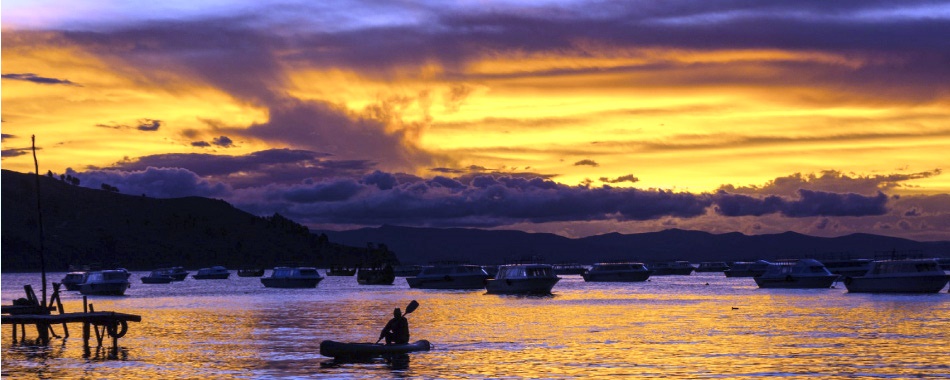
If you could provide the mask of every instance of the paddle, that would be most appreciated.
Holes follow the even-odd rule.
[[[419,304],[416,300],[412,300],[406,307],[406,311],[401,315],[404,317],[411,313],[418,308]],[[378,344],[383,338],[384,337],[380,337],[374,344]]]

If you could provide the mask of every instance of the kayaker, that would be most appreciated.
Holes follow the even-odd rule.
[[[394,344],[408,344],[410,337],[408,322],[407,318],[401,313],[401,308],[395,308],[393,312],[394,316],[386,325],[381,332],[380,339],[385,338],[387,345]]]

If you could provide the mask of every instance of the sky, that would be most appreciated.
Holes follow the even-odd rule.
[[[765,234],[792,231],[821,237],[868,233],[922,240],[950,240],[950,175],[945,175],[950,144],[950,2],[928,1],[423,1],[114,1],[6,0],[0,6],[2,69],[2,169],[34,172],[30,138],[34,135],[41,173],[69,174],[86,187],[115,186],[122,193],[155,197],[201,196],[221,199],[256,215],[280,214],[315,229],[344,229],[384,225],[513,229],[578,237],[614,232],[637,233],[675,228],[723,233]]]

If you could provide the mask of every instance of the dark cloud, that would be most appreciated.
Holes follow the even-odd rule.
[[[194,141],[196,142],[192,142],[191,145],[197,147],[210,147],[211,145],[211,144],[205,141]]]
[[[28,154],[29,150],[30,149],[2,149],[4,150],[0,151],[0,156],[5,157],[14,157],[23,155]]]
[[[936,169],[932,171],[908,174],[895,174],[863,176],[855,174],[846,174],[839,171],[831,170],[823,171],[819,174],[809,173],[811,174],[796,173],[788,176],[777,178],[761,186],[746,186],[722,185],[719,190],[731,193],[755,195],[756,194],[773,194],[791,196],[798,194],[800,189],[805,189],[840,193],[851,192],[862,194],[875,194],[879,192],[902,187],[902,182],[936,176],[942,173],[942,169]]]
[[[233,146],[233,141],[229,138],[226,136],[222,136],[215,138],[214,138],[211,143],[217,146],[228,148]]]
[[[600,177],[599,180],[606,183],[618,183],[625,182],[636,183],[640,179],[631,174],[627,175],[622,176],[612,179],[605,177]]]
[[[584,160],[578,161],[573,164],[575,166],[591,166],[595,167],[599,166],[599,164],[593,160],[585,159]]]
[[[886,214],[888,197],[884,194],[879,192],[876,196],[867,196],[851,193],[842,194],[799,189],[799,199],[790,199],[774,195],[763,197],[755,197],[738,194],[731,194],[721,191],[715,196],[716,212],[725,216],[760,216],[768,214],[777,213],[790,217],[833,216],[873,216]]]
[[[137,128],[138,130],[151,132],[152,131],[156,131],[160,128],[162,124],[162,120],[144,119],[140,119]]]
[[[309,178],[358,177],[372,170],[374,166],[371,162],[358,160],[327,160],[330,155],[306,150],[271,149],[243,155],[228,155],[197,153],[180,153],[146,156],[119,162],[104,168],[93,167],[89,169],[98,170],[142,171],[150,167],[159,168],[180,168],[188,170],[210,180],[224,182],[235,188],[256,187],[271,183],[282,184],[290,184],[299,183]]]
[[[64,79],[59,79],[39,76],[35,74],[31,73],[25,73],[21,74],[3,74],[2,77],[4,79],[9,79],[27,81],[40,84],[64,85],[81,87],[81,86],[71,81]]]
[[[152,197],[167,198],[194,196],[217,198],[227,197],[232,191],[229,185],[203,179],[194,172],[179,168],[161,168],[149,167],[142,170],[131,171],[115,170],[97,170],[78,172],[70,168],[65,173],[81,179],[81,186],[98,189],[103,183],[121,189],[121,193],[136,195],[144,194]]]
[[[16,137],[15,135],[3,133],[4,134],[0,134],[0,141],[5,140],[8,138],[12,138]]]

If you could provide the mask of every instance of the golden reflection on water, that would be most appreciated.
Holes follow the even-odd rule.
[[[339,377],[385,378],[398,377],[449,378],[523,377],[527,378],[602,377],[721,377],[822,376],[935,377],[950,374],[947,352],[950,340],[950,294],[916,296],[847,294],[843,289],[801,290],[761,290],[741,279],[695,276],[658,278],[640,284],[589,284],[572,275],[562,280],[549,298],[487,295],[482,291],[433,291],[410,289],[402,282],[390,287],[356,286],[354,278],[328,278],[315,289],[291,290],[264,289],[256,282],[240,278],[210,286],[187,281],[178,287],[134,289],[127,297],[93,299],[97,310],[112,310],[142,314],[144,322],[131,325],[128,335],[120,340],[122,360],[106,360],[102,357],[82,358],[79,325],[71,325],[71,338],[43,347],[11,344],[8,328],[3,331],[3,372],[6,377],[73,377],[106,378],[174,377],[186,378]],[[329,359],[319,355],[319,343],[325,339],[373,342],[395,307],[404,308],[411,299],[419,300],[421,307],[409,316],[413,340],[428,339],[434,346],[433,351],[412,354],[408,367],[400,369],[377,363],[322,367]],[[77,295],[65,295],[67,310],[81,310]],[[7,281],[4,277],[4,302],[9,298]]]

